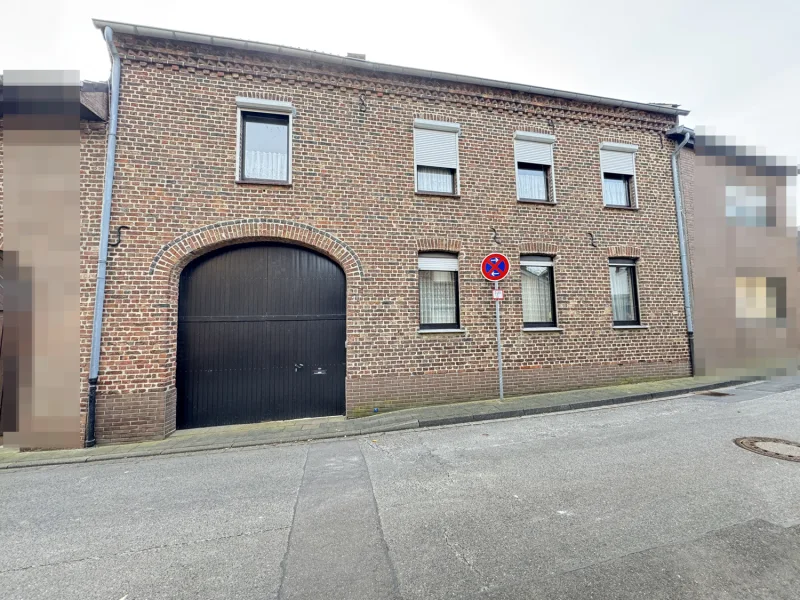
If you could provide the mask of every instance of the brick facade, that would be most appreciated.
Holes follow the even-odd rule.
[[[118,34],[115,41],[123,58],[116,173],[111,230],[126,224],[120,245],[110,249],[98,397],[97,434],[100,441],[164,437],[175,428],[175,365],[179,274],[188,261],[215,248],[248,240],[283,240],[311,247],[340,263],[347,277],[347,414],[354,417],[380,409],[493,397],[497,395],[494,307],[489,284],[478,272],[482,257],[493,250],[505,253],[515,265],[523,252],[555,255],[555,283],[560,332],[523,332],[519,266],[502,284],[507,296],[501,307],[505,375],[508,395],[689,374],[670,157],[675,144],[663,135],[676,121],[670,115],[324,64],[266,54]],[[290,101],[294,107],[292,185],[235,184],[237,95]],[[460,122],[460,197],[439,197],[414,194],[413,119]],[[81,398],[85,401],[102,183],[105,130],[86,130],[84,140]],[[461,333],[419,334],[417,256],[428,249],[458,253]],[[517,202],[512,134],[519,130],[555,134],[554,171],[558,203],[553,205]],[[603,207],[598,148],[603,140],[637,145],[638,211]],[[612,329],[608,256],[633,256],[637,259],[642,329]]]

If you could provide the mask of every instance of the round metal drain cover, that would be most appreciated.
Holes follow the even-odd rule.
[[[774,438],[752,437],[739,438],[734,440],[735,444],[744,449],[763,455],[789,461],[800,462],[800,443]]]

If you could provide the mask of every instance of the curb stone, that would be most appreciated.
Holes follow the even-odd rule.
[[[33,460],[0,463],[0,470],[4,470],[96,462],[135,458],[178,455],[209,451],[272,445],[327,439],[344,438],[386,432],[436,427],[551,413],[557,413],[630,403],[684,395],[749,383],[749,380],[728,380],[713,383],[676,389],[625,395],[609,398],[526,408],[511,408],[504,410],[501,404],[481,413],[408,419],[405,415],[388,415],[384,423],[347,431],[340,428],[334,431],[315,429],[281,432],[270,439],[242,440],[217,444],[162,448],[151,451],[118,452],[70,458]]]

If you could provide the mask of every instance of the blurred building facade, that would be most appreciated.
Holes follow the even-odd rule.
[[[679,126],[668,132],[670,138],[680,142],[688,132],[690,138],[678,157],[687,236],[695,346],[696,374],[744,374],[765,375],[794,373],[797,369],[800,340],[798,313],[800,294],[796,200],[797,167],[777,157],[769,156],[722,136],[707,135]]]

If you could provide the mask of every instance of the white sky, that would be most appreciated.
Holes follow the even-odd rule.
[[[800,148],[800,0],[774,0],[762,3],[746,0],[605,0],[466,0],[458,3],[435,0],[294,0],[290,2],[246,2],[143,0],[132,2],[38,0],[6,7],[0,28],[0,69],[80,69],[82,79],[107,80],[109,63],[101,33],[92,27],[91,17],[288,45],[338,54],[365,52],[368,60],[484,77],[637,101],[678,103],[693,112],[682,121],[688,126],[712,126],[718,134],[734,135],[738,144],[757,145],[770,154],[788,156],[796,163]]]

